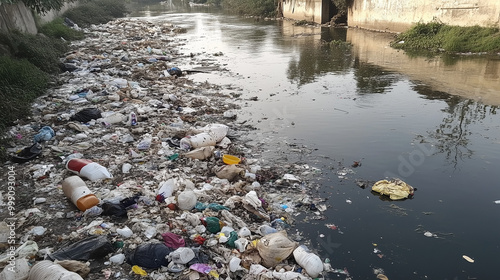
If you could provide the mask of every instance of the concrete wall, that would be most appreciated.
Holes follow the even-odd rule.
[[[32,11],[25,6],[22,2],[14,4],[8,4],[0,3],[0,31],[7,32],[17,30],[27,33],[35,34],[37,33],[37,29],[34,17]]]
[[[283,17],[296,20],[305,20],[310,22],[314,22],[322,24],[330,20],[324,14],[328,15],[328,5],[325,5],[326,9],[323,7],[324,3],[322,3],[331,0],[283,0],[282,4],[283,12]]]
[[[487,26],[500,26],[500,0],[353,0],[353,3],[348,12],[348,26],[356,26],[369,29],[402,32],[418,22],[426,23],[437,20],[449,25],[470,26],[474,25]]]
[[[38,33],[35,18],[33,12],[29,9],[21,2],[14,4],[6,4],[0,3],[0,31],[4,32],[8,32],[14,30],[18,30],[22,32],[34,34]],[[39,24],[43,24],[51,21],[69,9],[78,6],[80,2],[76,1],[75,2],[67,3],[59,10],[52,10],[43,15],[37,15]]]

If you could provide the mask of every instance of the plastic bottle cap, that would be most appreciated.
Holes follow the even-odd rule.
[[[93,194],[89,194],[89,195],[82,197],[81,198],[77,200],[76,206],[77,206],[79,210],[84,211],[91,208],[96,205],[100,202],[98,198]]]

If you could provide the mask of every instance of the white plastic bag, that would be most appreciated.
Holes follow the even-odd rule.
[[[179,195],[177,199],[179,209],[184,210],[190,210],[194,208],[197,202],[197,198],[196,194],[192,191],[184,191],[179,194]]]
[[[269,234],[260,239],[257,245],[257,249],[259,253],[263,260],[262,264],[267,267],[273,267],[280,263],[283,260],[289,257],[297,246],[299,244],[290,240],[287,236],[286,231],[280,231],[280,232]]]
[[[9,267],[4,268],[3,270],[0,274],[0,279],[3,280],[18,280],[27,279],[30,269],[29,265],[26,259],[24,258],[17,258],[11,270]],[[8,265],[11,266],[11,264]]]

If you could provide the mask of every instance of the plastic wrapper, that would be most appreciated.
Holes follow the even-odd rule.
[[[399,179],[389,181],[387,180],[381,180],[377,182],[372,186],[372,190],[383,195],[387,195],[392,200],[399,200],[411,197],[414,192],[414,188]]]
[[[113,246],[106,236],[92,236],[92,237],[81,240],[64,247],[49,255],[49,258],[53,260],[75,260],[86,261],[90,259],[99,259],[104,257],[108,254],[114,251]]]

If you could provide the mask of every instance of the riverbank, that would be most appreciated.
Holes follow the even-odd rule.
[[[42,127],[50,127],[56,134],[42,143],[43,149],[39,156],[23,164],[8,162],[2,167],[3,177],[1,205],[6,205],[9,200],[16,200],[11,212],[1,211],[1,218],[16,221],[15,235],[9,238],[18,246],[30,244],[32,251],[18,253],[16,259],[27,259],[32,264],[80,241],[101,235],[115,248],[99,258],[78,258],[90,262],[90,273],[85,279],[106,279],[111,276],[127,279],[145,279],[131,272],[134,261],[126,263],[110,261],[109,257],[124,254],[129,260],[139,245],[163,243],[165,233],[174,234],[196,253],[195,260],[174,267],[145,269],[149,279],[167,279],[188,277],[240,277],[251,280],[249,273],[280,277],[284,272],[307,278],[306,272],[300,269],[291,253],[299,244],[306,244],[297,231],[281,241],[289,245],[287,253],[274,272],[259,244],[269,232],[290,228],[293,224],[293,211],[308,211],[320,213],[326,210],[321,198],[309,196],[307,181],[321,171],[305,165],[276,165],[261,159],[262,147],[249,144],[250,131],[256,128],[239,121],[237,101],[252,102],[240,99],[239,89],[191,81],[189,77],[205,71],[226,71],[212,59],[222,53],[193,53],[182,56],[177,49],[188,42],[177,39],[176,34],[184,30],[166,22],[154,23],[131,19],[121,19],[102,25],[94,26],[85,30],[87,38],[72,44],[72,51],[65,56],[64,63],[72,70],[57,76],[57,85],[34,102],[32,118],[20,121],[7,131],[12,147],[7,150],[11,154],[32,145],[34,137]],[[102,202],[125,207],[125,215],[110,214],[101,203],[103,213],[79,211],[64,195],[61,189],[62,180],[72,175],[64,165],[71,158],[84,158],[98,163],[112,174],[112,178],[86,182],[87,186]],[[206,127],[215,124],[228,126],[227,138],[198,159],[190,158],[187,150],[178,146],[179,140],[199,133]],[[209,231],[205,218],[218,219],[228,227],[224,231],[229,239],[238,232],[239,243],[249,242],[248,247],[224,242],[219,229]],[[231,154],[242,159],[237,172],[228,177],[219,171],[228,168],[222,161],[220,154]],[[161,185],[174,178],[176,191],[164,201],[157,196]],[[102,116],[78,122],[84,108],[95,108]],[[179,199],[186,193],[198,203],[182,211]],[[199,273],[187,267],[195,262],[205,264],[205,270]],[[179,65],[190,65],[181,74],[172,70]],[[16,186],[10,193],[7,188],[7,181]],[[248,272],[252,265],[261,272]],[[120,234],[127,228],[131,231],[131,235]],[[142,264],[153,257],[142,256]],[[2,236],[8,233],[2,225]],[[266,268],[257,266],[265,261]],[[239,260],[241,265],[229,265]]]

